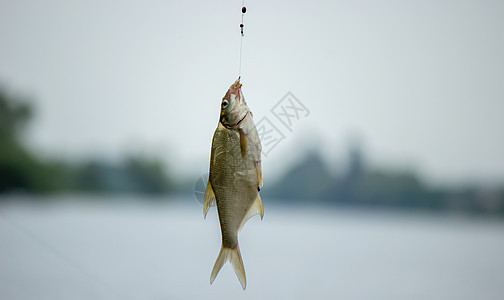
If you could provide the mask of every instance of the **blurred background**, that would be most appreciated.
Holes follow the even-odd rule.
[[[398,299],[504,299],[504,136],[504,55],[504,3],[497,1],[423,1],[418,3],[399,1],[246,1],[241,71],[243,90],[263,143],[263,188],[264,220],[252,218],[238,236],[249,283],[244,293],[228,263],[211,286],[209,274],[220,247],[220,230],[215,207],[203,221],[201,199],[208,171],[211,141],[219,116],[220,100],[239,74],[241,1],[3,1],[0,5],[0,299],[162,299],[187,298]]]

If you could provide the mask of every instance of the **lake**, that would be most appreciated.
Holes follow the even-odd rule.
[[[205,221],[202,214],[202,206],[194,199],[174,199],[168,202],[112,199],[91,199],[67,196],[44,202],[26,199],[4,200],[0,205],[0,299],[201,299],[452,299],[504,299],[504,221],[463,216],[364,210],[333,207],[286,207],[269,205],[264,199],[265,216],[261,222],[257,215],[246,224],[238,237],[247,277],[247,290],[243,291],[229,263],[225,265],[213,284],[209,284],[210,273],[220,248],[220,231],[215,207],[211,208]]]

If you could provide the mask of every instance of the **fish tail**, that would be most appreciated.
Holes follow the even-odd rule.
[[[227,248],[222,245],[220,251],[213,268],[210,279],[210,283],[213,283],[217,275],[222,267],[226,261],[230,261],[235,273],[237,276],[244,291],[246,287],[246,278],[245,271],[242,259],[239,248],[237,243],[236,248]]]

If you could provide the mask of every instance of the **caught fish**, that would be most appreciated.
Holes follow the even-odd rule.
[[[262,184],[261,153],[261,146],[258,134],[253,121],[252,114],[246,103],[241,90],[240,77],[230,87],[222,100],[219,123],[213,137],[211,151],[209,178],[205,193],[203,211],[205,219],[210,206],[216,201],[222,236],[222,245],[210,276],[210,284],[214,281],[222,266],[229,260],[241,284],[242,288],[246,289],[246,275],[238,243],[237,235],[247,220],[255,214],[259,214],[263,219],[263,209],[259,191]]]

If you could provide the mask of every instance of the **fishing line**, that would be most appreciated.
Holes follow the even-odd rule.
[[[246,12],[246,8],[244,4],[245,0],[242,0],[241,16],[240,31],[241,35],[240,40],[240,47],[239,66],[239,78],[241,78],[241,74],[242,56],[243,41],[244,33],[244,15]]]

